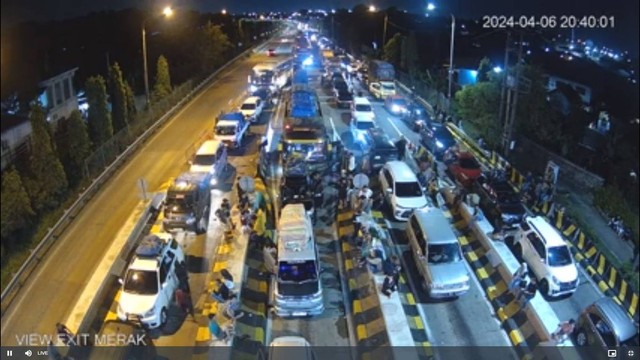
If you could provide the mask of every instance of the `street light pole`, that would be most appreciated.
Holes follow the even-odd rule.
[[[383,50],[386,43],[387,26],[388,20],[388,13],[386,13],[384,18],[383,35],[381,47]]]
[[[450,104],[451,97],[452,91],[452,86],[453,66],[454,50],[455,28],[455,18],[453,14],[451,14],[451,20],[452,18],[451,27],[450,52],[448,82],[448,92],[449,106]]]
[[[143,21],[142,28],[142,44],[143,56],[144,78],[145,92],[146,100],[146,104],[148,108],[150,105],[150,96],[149,92],[148,73],[147,55],[146,40],[146,35],[145,24]]]
[[[148,76],[147,51],[146,42],[146,31],[145,26],[148,18],[142,21],[141,29],[142,41],[143,58],[144,76],[145,94],[146,98],[146,104],[148,108],[150,105],[150,98]],[[173,11],[170,6],[163,9],[162,15],[166,17],[170,17],[173,15]]]

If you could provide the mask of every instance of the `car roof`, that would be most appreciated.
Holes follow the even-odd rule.
[[[246,98],[244,102],[242,103],[255,103],[260,100],[262,100],[257,96],[251,96],[247,98]]]
[[[566,242],[564,240],[558,232],[544,217],[540,216],[533,217],[527,217],[526,221],[540,236],[541,240],[542,238],[548,246],[566,246]]]
[[[637,334],[637,330],[634,324],[621,307],[610,297],[602,297],[594,303],[595,308],[597,308],[600,314],[608,320],[608,322],[619,341],[623,342],[631,338]]]
[[[396,160],[394,161],[388,161],[385,165],[393,175],[394,179],[398,182],[402,182],[417,181],[417,178],[415,174],[409,167],[405,162]]]
[[[159,267],[159,263],[158,258],[153,258],[135,257],[128,269],[136,270],[149,271],[155,271]]]
[[[222,142],[219,140],[207,140],[202,144],[196,153],[196,155],[203,155],[214,154],[217,152],[218,148],[222,146]]]
[[[390,101],[394,101],[401,100],[406,101],[406,98],[401,95],[399,95],[395,94],[397,95],[392,95],[387,97],[387,100]]]
[[[449,221],[445,216],[443,211],[438,208],[430,208],[415,211],[414,216],[422,230],[424,234],[426,234],[428,244],[437,244],[458,243],[457,237],[451,228],[451,225]]]
[[[297,336],[283,336],[274,339],[271,341],[270,346],[287,347],[292,347],[309,346],[308,342],[305,338]]]
[[[370,101],[365,97],[354,97],[354,103],[357,104],[363,104],[370,105]]]

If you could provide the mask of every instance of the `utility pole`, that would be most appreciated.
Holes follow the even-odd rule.
[[[522,89],[519,88],[523,85],[526,93],[530,87],[530,81],[521,77],[523,45],[523,33],[520,34],[517,51],[517,61],[515,67],[515,74],[510,77],[509,52],[517,50],[511,47],[511,36],[508,32],[505,54],[505,75],[503,79],[503,83],[499,113],[499,120],[504,124],[502,140],[503,155],[508,156],[510,152],[517,107],[518,94]]]
[[[384,19],[383,34],[381,48],[383,50],[386,43],[387,26],[388,20],[388,13],[386,13]]]

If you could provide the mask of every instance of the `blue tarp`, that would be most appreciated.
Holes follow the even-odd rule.
[[[219,116],[218,120],[223,120],[240,121],[244,120],[244,117],[242,113],[240,112],[232,112],[228,113],[225,113]]]
[[[300,90],[292,92],[290,100],[290,107],[289,116],[297,118],[309,118],[318,116],[318,110],[316,98],[314,93],[309,91],[303,91]]]

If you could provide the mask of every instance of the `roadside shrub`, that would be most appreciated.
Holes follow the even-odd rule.
[[[633,235],[634,246],[638,246],[639,222],[638,216],[632,211],[623,195],[616,187],[610,185],[597,189],[594,193],[594,204],[606,214],[609,216],[620,216],[625,225],[631,228]]]

